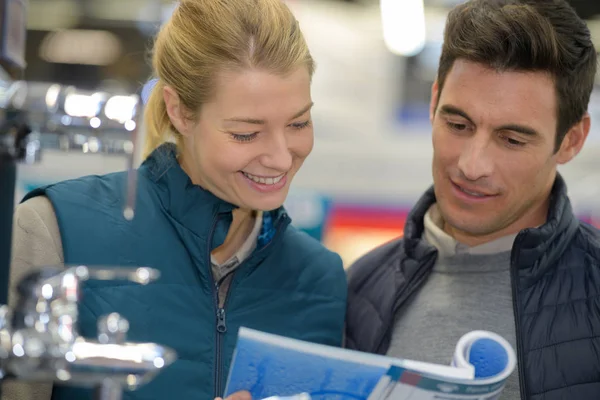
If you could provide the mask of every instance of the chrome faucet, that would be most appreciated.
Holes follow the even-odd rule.
[[[83,265],[65,269],[47,267],[32,273],[24,278],[17,287],[17,303],[12,311],[6,306],[0,306],[0,373],[3,377],[29,381],[46,381],[69,385],[95,388],[96,398],[104,400],[121,400],[123,390],[133,390],[146,383],[177,358],[172,349],[153,343],[132,343],[125,340],[130,323],[116,312],[100,317],[97,324],[97,338],[93,340],[82,338],[77,330],[78,316],[78,302],[81,296],[82,283],[89,280],[128,280],[144,285],[158,279],[158,271],[148,268],[127,269],[121,268],[90,268]]]
[[[49,83],[16,81],[4,88],[5,107],[17,110],[25,116],[31,131],[23,142],[15,145],[23,154],[19,162],[30,164],[40,161],[45,147],[53,147],[65,151],[78,151],[90,154],[121,154],[127,158],[127,185],[123,215],[129,221],[134,215],[137,177],[134,161],[142,118],[143,103],[141,97],[136,94],[112,93],[84,90],[73,87]],[[44,137],[57,137],[56,143],[51,146],[43,146]]]
[[[86,93],[75,88],[56,85],[44,86],[15,80],[25,70],[26,3],[0,0],[0,24],[11,27],[10,32],[0,32],[0,39],[5,46],[0,63],[0,380],[14,378],[22,380],[43,381],[96,388],[95,397],[102,400],[121,400],[123,391],[136,388],[152,379],[157,373],[175,360],[176,355],[173,350],[154,343],[130,343],[125,340],[129,325],[126,319],[115,313],[103,316],[97,322],[97,339],[82,338],[78,330],[78,302],[81,296],[81,286],[91,279],[133,281],[143,285],[158,278],[158,271],[148,268],[126,269],[94,269],[83,266],[68,268],[45,267],[31,273],[20,281],[17,288],[17,301],[12,309],[5,305],[8,301],[8,286],[17,162],[33,163],[38,161],[43,147],[42,138],[46,133],[55,132],[66,139],[67,144],[81,144],[83,149],[98,151],[102,146],[112,148],[121,146],[129,159],[127,192],[123,206],[124,219],[133,219],[136,182],[136,172],[133,167],[134,153],[142,106],[139,96],[111,96],[106,93]],[[108,146],[97,138],[100,132],[111,134],[114,130],[127,133],[127,140],[108,140]]]
[[[94,388],[97,400],[122,400],[123,390],[133,390],[148,382],[176,359],[176,353],[171,349],[155,343],[133,343],[126,340],[129,324],[123,316],[113,313],[100,317],[97,322],[97,337],[93,340],[81,336],[78,330],[78,303],[81,299],[82,285],[89,280],[125,280],[145,285],[159,278],[159,271],[148,268],[92,268],[85,266],[76,266],[67,269],[60,267],[43,267],[25,277],[18,283],[15,304],[12,309],[5,305],[0,305],[0,380],[7,379],[54,382],[59,384]],[[124,95],[110,96],[101,92],[97,96],[74,88],[55,85],[42,86],[24,82],[10,82],[0,79],[0,121],[4,116],[4,124],[0,128],[0,192],[0,245],[0,257],[10,252],[10,230],[13,205],[16,162],[36,163],[43,151],[42,136],[48,132],[55,132],[80,141],[84,150],[113,148],[118,141],[128,159],[127,190],[123,207],[123,217],[129,220],[134,216],[137,174],[134,165],[134,148],[141,118],[142,100],[136,95]],[[6,292],[1,295],[0,304],[5,302]],[[2,269],[8,260],[1,258]],[[2,279],[9,274],[3,268]]]

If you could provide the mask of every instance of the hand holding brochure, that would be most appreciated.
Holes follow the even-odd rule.
[[[254,400],[300,395],[302,399],[409,400],[495,400],[499,398],[507,378],[514,371],[516,364],[515,352],[507,341],[494,333],[483,331],[473,331],[463,336],[457,344],[451,365],[446,366],[409,360],[397,359],[315,344],[265,333],[241,327],[235,353],[232,362],[225,395],[241,390],[249,390]]]

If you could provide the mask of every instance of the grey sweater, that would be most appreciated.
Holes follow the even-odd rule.
[[[511,288],[510,267],[510,255],[514,235],[471,248],[458,243],[441,229],[443,223],[435,204],[426,215],[424,239],[438,249],[438,259],[429,278],[423,287],[403,310],[395,316],[396,320],[388,355],[392,356],[449,365],[457,342],[464,333],[474,330],[488,330],[503,336],[516,350],[516,337]],[[518,372],[514,372],[510,377],[501,398],[510,400],[519,398]]]

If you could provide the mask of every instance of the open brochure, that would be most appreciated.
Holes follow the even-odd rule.
[[[473,331],[463,336],[456,345],[455,355],[448,355],[452,365],[441,365],[381,356],[300,341],[241,327],[227,382],[226,395],[242,390],[250,391],[254,400],[287,397],[310,400],[329,399],[381,400],[385,399],[402,400],[499,400],[505,381],[516,367],[516,355],[509,343],[499,335],[484,331]]]

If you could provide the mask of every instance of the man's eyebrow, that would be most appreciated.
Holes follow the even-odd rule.
[[[454,115],[459,116],[467,120],[472,123],[473,123],[473,121],[471,117],[464,111],[457,107],[450,105],[444,105],[439,108],[440,113],[441,113],[445,115]]]
[[[519,133],[528,136],[539,136],[539,132],[534,129],[528,126],[521,125],[517,124],[506,124],[508,125],[503,125],[498,128],[497,129],[497,130],[502,131],[511,131]]]
[[[528,136],[539,136],[539,132],[533,128],[529,126],[518,124],[511,124],[513,123],[503,125],[495,129],[497,131],[511,131],[519,133]],[[467,120],[471,123],[473,123],[473,119],[464,111],[457,107],[450,105],[444,105],[439,108],[441,114],[448,115],[452,115],[459,116]]]

